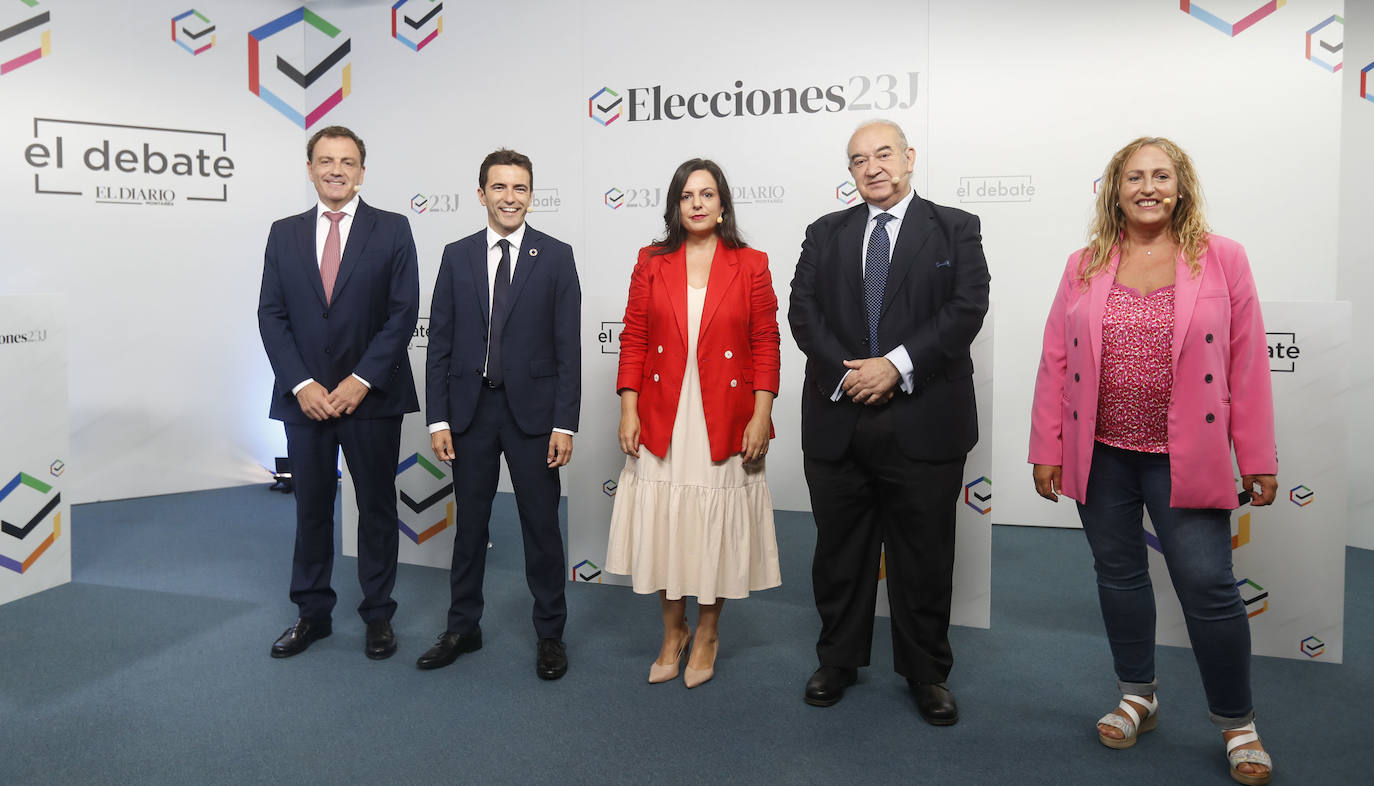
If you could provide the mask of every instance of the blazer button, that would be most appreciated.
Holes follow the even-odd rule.
[[[733,356],[733,352],[730,350],[726,350],[724,353],[724,357],[727,359],[731,359]]]
[[[1076,410],[1075,410],[1072,415],[1075,422],[1078,418],[1078,414]]]
[[[660,378],[659,374],[655,373],[653,376],[653,381],[658,382]]]
[[[324,352],[327,355],[331,353],[331,349],[329,347],[325,347]]]
[[[664,352],[664,348],[662,345],[658,345],[657,347],[657,351],[660,355]]]
[[[1079,382],[1080,381],[1080,377],[1079,373],[1075,372],[1074,377],[1075,382]]]
[[[1207,423],[1212,423],[1216,420],[1214,414],[1207,414],[1205,419]]]
[[[738,384],[737,380],[733,378],[730,382],[730,387],[732,388],[736,388]]]
[[[328,319],[329,317],[329,313],[327,310],[322,313],[322,318],[324,319]]]
[[[1075,337],[1073,341],[1073,346],[1076,347],[1078,346],[1078,339]]]
[[[1209,383],[1213,382],[1213,374],[1207,373],[1204,378],[1205,383]]]
[[[1208,344],[1213,343],[1213,334],[1209,333],[1205,335],[1205,340]]]

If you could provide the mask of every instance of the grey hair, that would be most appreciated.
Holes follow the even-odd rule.
[[[854,133],[874,125],[879,125],[887,127],[895,131],[897,135],[903,150],[907,149],[910,145],[902,128],[897,122],[884,118],[865,120],[856,127]]]

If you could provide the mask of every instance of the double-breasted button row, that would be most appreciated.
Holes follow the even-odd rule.
[[[736,388],[738,384],[738,382],[736,379],[732,379],[729,384],[731,388]]]
[[[661,354],[664,352],[664,348],[662,345],[658,345],[657,348],[657,353]]]
[[[733,353],[732,351],[728,349],[724,351],[724,358],[729,359],[733,358]]]
[[[656,372],[653,376],[653,380],[654,382],[658,382],[660,378],[659,374],[657,373]]]

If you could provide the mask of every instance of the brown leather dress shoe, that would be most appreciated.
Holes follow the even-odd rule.
[[[312,642],[330,636],[332,632],[332,623],[328,620],[312,620],[299,617],[295,624],[284,632],[274,643],[271,648],[271,656],[275,658],[283,658],[290,657],[305,651]]]

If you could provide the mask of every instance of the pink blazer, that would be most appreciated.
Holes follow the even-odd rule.
[[[1227,238],[1211,234],[1208,249],[1199,260],[1201,271],[1194,277],[1181,255],[1176,272],[1172,395],[1167,412],[1172,507],[1233,509],[1239,505],[1231,459],[1233,445],[1241,474],[1277,474],[1277,462],[1267,341],[1252,275],[1243,247]],[[1029,459],[1030,463],[1061,466],[1063,493],[1084,502],[1095,441],[1103,313],[1119,262],[1118,256],[1084,288],[1075,277],[1084,254],[1082,249],[1070,256],[1047,321],[1033,403]]]

